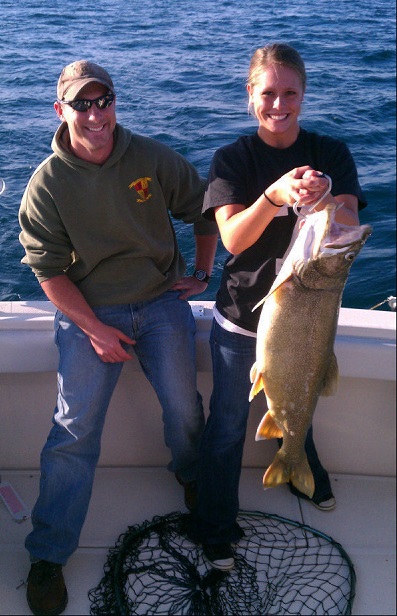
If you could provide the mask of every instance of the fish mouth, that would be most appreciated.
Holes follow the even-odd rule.
[[[333,223],[334,229],[331,229],[328,237],[323,243],[323,249],[331,250],[338,252],[347,248],[360,241],[364,242],[370,234],[371,231],[368,225],[361,225],[353,228],[348,226],[335,223]]]
[[[324,224],[323,232],[319,234],[320,241],[313,243],[312,259],[322,254],[338,254],[352,247],[357,244],[363,245],[372,232],[372,228],[368,225],[359,225],[353,226],[335,222],[335,213],[338,207],[333,204],[329,204],[324,210],[323,224]]]

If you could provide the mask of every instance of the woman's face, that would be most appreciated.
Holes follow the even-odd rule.
[[[249,101],[259,122],[258,134],[269,145],[282,148],[289,147],[297,138],[299,132],[298,117],[300,113],[304,92],[302,81],[298,72],[286,66],[280,65],[270,65],[261,75],[255,86],[248,84]]]

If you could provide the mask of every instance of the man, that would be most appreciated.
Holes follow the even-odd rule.
[[[194,486],[199,443],[204,424],[201,396],[197,391],[195,366],[194,321],[187,299],[206,289],[212,268],[217,239],[216,225],[201,218],[204,184],[191,164],[171,149],[153,140],[132,133],[116,122],[114,85],[107,71],[93,62],[82,60],[66,66],[59,77],[55,110],[62,123],[52,141],[53,153],[38,167],[28,183],[20,208],[21,242],[25,249],[23,261],[31,267],[47,296],[57,308],[54,326],[60,355],[57,402],[51,431],[42,452],[40,493],[32,514],[33,529],[25,541],[32,563],[28,579],[27,598],[32,612],[38,614],[59,614],[67,605],[67,592],[61,568],[76,548],[88,508],[106,412],[124,362],[132,359],[130,351],[132,347],[157,394],[163,410],[165,442],[173,454],[169,468],[184,487],[187,507],[194,507]],[[193,224],[196,243],[196,270],[192,276],[184,276],[185,264],[178,248],[170,216]]]

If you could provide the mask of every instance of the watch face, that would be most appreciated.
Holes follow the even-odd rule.
[[[196,269],[195,276],[198,280],[203,281],[207,276],[206,272],[203,270],[197,270]]]
[[[198,269],[194,271],[193,275],[197,280],[202,281],[208,284],[210,277],[207,273],[207,272],[201,269]]]

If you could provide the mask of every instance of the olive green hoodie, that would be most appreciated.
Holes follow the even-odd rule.
[[[40,282],[65,273],[78,287],[90,305],[129,303],[148,300],[166,291],[185,273],[185,262],[178,248],[174,228],[170,217],[194,224],[194,234],[216,234],[216,227],[201,217],[204,183],[192,165],[176,152],[155,140],[134,134],[118,124],[115,130],[115,144],[112,154],[102,167],[80,159],[71,154],[62,143],[62,136],[67,124],[62,124],[54,136],[52,143],[53,154],[43,161],[33,174],[23,195],[19,216],[21,228],[20,240],[26,253],[22,261],[30,266]]]

